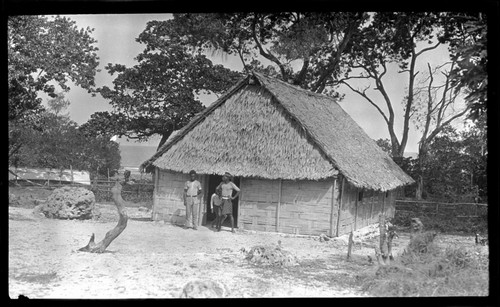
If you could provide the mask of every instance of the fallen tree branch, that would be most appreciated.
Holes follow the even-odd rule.
[[[97,244],[94,242],[95,234],[92,234],[89,242],[86,246],[79,249],[78,251],[81,251],[95,253],[103,253],[113,240],[117,238],[123,231],[126,228],[128,219],[124,201],[121,195],[122,185],[117,181],[111,190],[113,197],[114,202],[118,210],[119,218],[118,224],[111,230],[107,232],[104,239]]]

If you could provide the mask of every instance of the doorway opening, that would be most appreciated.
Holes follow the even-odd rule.
[[[218,175],[208,175],[208,194],[206,206],[207,210],[207,215],[206,224],[208,225],[212,224],[215,220],[216,215],[213,209],[210,204],[212,195],[215,193],[216,188],[222,181],[222,176]],[[238,226],[238,215],[239,201],[239,197],[232,201],[233,210],[234,226],[236,229]],[[239,188],[240,178],[238,177],[233,177],[232,182]],[[226,218],[222,226],[231,227],[231,223],[229,218]],[[233,191],[233,195],[236,194],[236,191]]]

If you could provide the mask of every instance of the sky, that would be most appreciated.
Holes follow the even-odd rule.
[[[134,41],[145,28],[148,21],[155,20],[167,20],[172,18],[171,14],[94,14],[92,15],[65,15],[78,23],[77,27],[87,27],[94,28],[92,35],[97,41],[100,72],[96,74],[95,80],[97,87],[106,85],[111,87],[114,76],[109,75],[104,68],[108,63],[121,64],[129,67],[138,63],[133,59],[146,47]],[[372,139],[389,138],[387,126],[382,117],[366,100],[344,86],[338,90],[346,96],[339,103],[344,110],[357,122]],[[80,124],[85,123],[94,112],[111,110],[109,103],[99,95],[93,97],[84,90],[76,86],[71,86],[71,91],[65,95],[71,103],[68,110],[71,119]],[[403,111],[401,102],[404,97],[407,75],[397,73],[397,67],[390,67],[384,82],[393,103],[396,115],[396,133],[400,139],[403,121]],[[433,66],[444,63],[448,59],[445,45],[421,57],[417,68],[425,69],[427,61]],[[218,54],[208,56],[214,63],[223,65],[231,69],[241,71],[242,67],[241,61],[236,57]],[[409,140],[405,152],[417,152],[419,134],[413,125],[409,133]],[[367,92],[382,109],[386,110],[384,101],[379,93],[370,88]],[[152,138],[149,142],[137,144],[132,141],[128,142],[122,138],[119,142],[123,144],[129,144],[151,146],[157,146],[160,138]],[[208,105],[215,100],[216,96],[204,96],[200,98],[204,105]],[[353,83],[353,87],[364,88],[362,83]]]

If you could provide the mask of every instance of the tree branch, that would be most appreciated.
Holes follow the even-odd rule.
[[[357,19],[351,22],[345,31],[342,41],[336,51],[335,56],[330,62],[329,67],[326,68],[311,89],[315,92],[320,92],[317,90],[321,87],[324,88],[324,84],[326,81],[327,77],[333,73],[337,67],[339,61],[341,56],[346,48],[348,43],[350,40],[352,35],[356,29],[359,24],[359,20]]]
[[[254,40],[256,44],[260,54],[267,59],[277,64],[280,69],[282,76],[283,80],[287,80],[288,76],[286,72],[286,70],[284,66],[275,56],[270,53],[265,51],[261,44],[261,43],[257,37],[256,30],[256,26],[258,19],[257,14],[255,14],[252,24],[251,28],[252,32],[252,37]]]
[[[374,103],[374,102],[366,93],[367,88],[361,92],[360,90],[356,89],[355,89],[348,83],[344,81],[340,82],[344,84],[347,86],[354,92],[365,98],[368,102],[374,106],[382,116],[388,125],[390,124],[389,121],[389,120],[385,114],[378,105]]]
[[[423,53],[437,48],[441,43],[439,42],[433,46],[426,48],[423,49],[417,53],[416,54],[415,56],[417,57]]]

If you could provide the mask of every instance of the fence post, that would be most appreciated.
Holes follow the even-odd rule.
[[[72,168],[72,165],[70,165],[71,179],[71,183],[73,186],[74,182],[74,176]]]
[[[436,206],[436,216],[439,212],[439,203],[437,203]]]
[[[109,170],[109,168],[107,168],[107,173],[108,181],[110,181]]]

